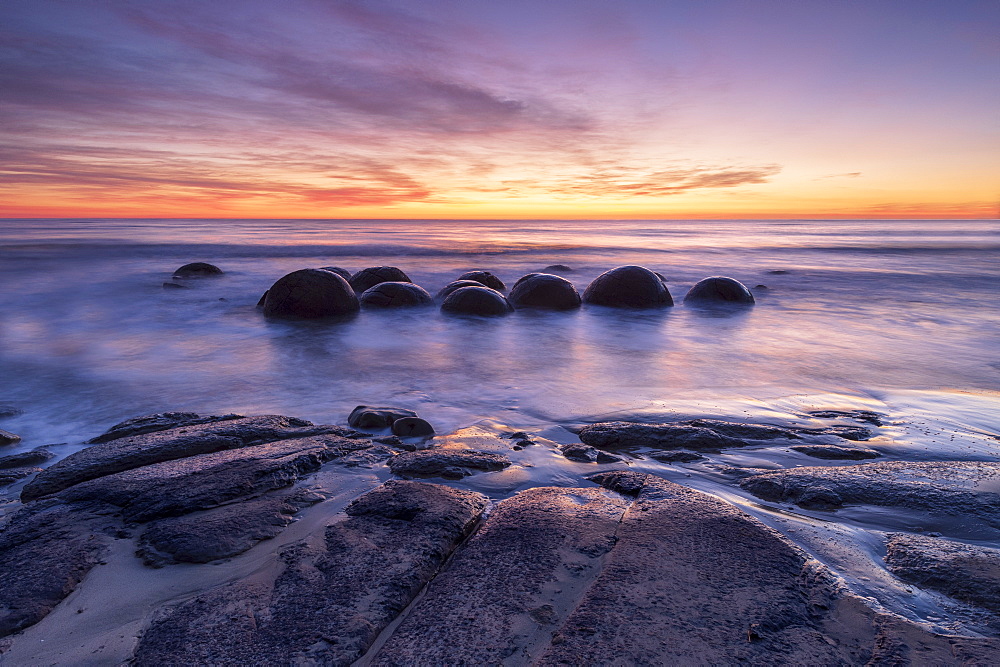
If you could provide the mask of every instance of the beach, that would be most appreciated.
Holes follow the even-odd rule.
[[[426,581],[463,576],[463,552],[491,559],[490,521],[516,522],[547,504],[589,526],[577,505],[619,524],[644,506],[656,516],[668,496],[691,511],[733,518],[800,569],[817,565],[840,600],[863,601],[847,618],[879,617],[899,637],[948,636],[974,653],[998,636],[997,611],[903,576],[886,553],[921,552],[922,538],[992,552],[1000,538],[1000,493],[993,470],[1000,460],[1000,314],[995,305],[1000,279],[1000,228],[996,221],[847,220],[717,221],[101,220],[9,220],[0,233],[0,377],[5,378],[0,428],[21,437],[0,456],[49,449],[47,468],[88,449],[86,442],[120,421],[151,414],[282,415],[344,430],[327,432],[351,442],[347,418],[358,404],[411,410],[434,426],[436,438],[409,441],[418,452],[395,446],[387,429],[373,429],[364,449],[326,442],[312,463],[253,496],[308,490],[322,500],[297,505],[284,526],[242,552],[202,563],[169,563],[154,570],[134,556],[145,520],[124,520],[97,566],[53,610],[0,644],[4,664],[117,663],[140,653],[149,664],[182,656],[151,653],[149,636],[179,632],[161,615],[222,584],[282,580],[279,552],[316,541],[327,525],[347,526],[344,509],[363,494],[407,477],[471,496],[445,496],[471,514],[451,538],[454,565],[423,563],[426,579],[412,583],[414,597],[439,595]],[[636,264],[660,273],[675,305],[645,310],[594,306],[562,312],[523,308],[497,318],[443,314],[437,304],[408,309],[365,309],[350,319],[285,320],[266,318],[256,304],[282,275],[304,268],[395,266],[432,295],[467,270],[488,270],[510,286],[527,272],[555,272],[581,292],[604,271]],[[634,557],[623,548],[603,550],[576,588],[568,584],[531,610],[550,606],[555,617],[541,635],[521,641],[507,659],[553,664],[585,654],[563,621],[584,614],[607,577]],[[647,435],[626,446],[627,425],[598,438],[593,424],[664,424],[724,433],[726,427],[698,419],[785,429],[774,437],[752,433],[711,446],[679,448],[698,456],[681,461]],[[412,654],[419,630],[410,611],[388,615],[368,643],[340,661],[448,662],[446,654]],[[399,475],[391,464],[426,449],[489,452],[505,459],[502,469],[463,469],[460,475]],[[691,287],[708,276],[727,276],[742,282],[755,298],[752,307],[703,308],[682,299]],[[2,487],[4,528],[11,526],[30,476]],[[174,269],[195,261],[213,263],[225,272],[215,278],[173,279]],[[820,658],[816,648],[782,641],[785,660]],[[872,483],[835,468],[880,465]],[[769,632],[776,648],[780,631],[748,627],[750,651]],[[866,495],[857,489],[889,479],[898,486]],[[676,515],[656,519],[695,540]],[[593,476],[616,471],[636,476],[631,482]],[[935,502],[913,503],[917,482]],[[817,458],[831,447],[847,451],[846,458]],[[624,532],[623,545],[644,543]],[[164,423],[163,434],[185,425]]]

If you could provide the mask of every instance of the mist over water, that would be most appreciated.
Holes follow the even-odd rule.
[[[997,390],[1000,319],[995,304],[1000,275],[1000,229],[991,221],[508,221],[8,220],[0,223],[0,372],[4,388],[0,402],[25,410],[2,426],[23,436],[25,446],[81,440],[124,418],[155,411],[279,413],[339,424],[358,403],[383,403],[416,409],[444,432],[488,417],[517,426],[694,401],[725,413],[735,402],[827,393],[864,397],[899,389]],[[605,269],[637,263],[664,274],[677,306],[659,311],[621,311],[593,306],[567,313],[521,311],[500,319],[448,317],[435,308],[363,313],[346,322],[277,322],[264,319],[254,304],[276,278],[299,268],[338,265],[353,271],[376,265],[396,265],[432,294],[467,269],[488,268],[510,285],[524,273],[563,263],[580,292]],[[692,284],[709,275],[727,275],[746,283],[758,299],[754,308],[709,312],[683,305],[683,295]],[[191,290],[163,289],[175,268],[192,261],[211,261],[227,273],[221,278],[190,281]]]

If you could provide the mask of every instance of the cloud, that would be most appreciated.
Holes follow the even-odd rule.
[[[861,176],[862,172],[858,171],[854,172],[839,173],[831,174],[819,177],[812,180],[822,180],[840,178],[856,178]]]

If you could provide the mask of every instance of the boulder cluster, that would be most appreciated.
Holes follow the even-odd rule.
[[[261,297],[257,305],[268,318],[308,319],[351,316],[361,310],[428,306],[438,302],[441,312],[460,315],[501,316],[520,309],[571,310],[586,304],[616,308],[643,309],[673,306],[674,302],[663,275],[640,266],[630,265],[614,268],[598,276],[581,295],[571,281],[557,274],[572,272],[570,267],[559,264],[520,277],[505,296],[507,286],[496,274],[485,270],[475,270],[464,273],[446,285],[434,297],[395,266],[368,267],[354,273],[337,266],[301,269],[281,277]],[[686,294],[684,301],[693,305],[734,304],[754,304],[754,297],[744,285],[735,279],[715,276],[700,281]],[[186,288],[185,280],[223,275],[223,271],[210,263],[196,262],[181,267],[173,273],[173,282],[164,283],[164,288]]]

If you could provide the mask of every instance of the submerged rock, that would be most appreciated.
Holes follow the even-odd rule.
[[[687,293],[684,298],[685,303],[713,303],[724,302],[746,304],[751,304],[755,303],[753,295],[743,284],[732,278],[716,276],[703,279],[693,286]]]
[[[346,280],[351,281],[352,273],[346,269],[340,267],[334,266],[327,266],[323,267],[319,267],[323,270],[328,271],[339,275]]]
[[[471,280],[482,284],[489,288],[502,292],[506,287],[502,280],[491,272],[482,270],[476,270],[467,272],[458,277],[457,280]]]
[[[609,270],[597,277],[586,289],[583,296],[583,302],[598,305],[623,308],[650,308],[672,306],[673,301],[669,292],[659,276],[650,270],[640,266],[628,265]]]
[[[358,405],[351,413],[348,418],[348,424],[356,428],[379,429],[391,427],[396,420],[406,417],[417,417],[416,413],[410,410],[399,408]]]
[[[497,291],[483,286],[476,287],[462,287],[449,294],[441,305],[441,311],[449,313],[488,316],[495,316],[506,315],[514,310],[505,297]]]
[[[862,448],[844,447],[833,445],[798,445],[790,448],[794,451],[808,455],[816,458],[832,460],[860,460],[877,458],[881,455],[874,450]]]
[[[818,410],[816,411],[810,411],[808,414],[813,417],[828,419],[846,418],[869,423],[876,426],[883,426],[884,416],[873,411],[863,410]]]
[[[450,449],[431,449],[401,453],[389,459],[388,466],[393,473],[404,478],[421,477],[441,477],[447,479],[457,479],[477,473],[501,470],[511,465],[510,460],[502,454],[472,450]]]
[[[360,304],[365,307],[386,308],[411,307],[425,305],[432,303],[432,299],[429,293],[417,285],[407,282],[382,282],[363,292],[359,298]]]
[[[0,486],[7,486],[43,470],[34,466],[12,466],[0,470]]]
[[[14,444],[21,441],[21,437],[13,433],[0,429],[0,446],[5,445],[9,445]]]
[[[206,277],[222,275],[224,273],[218,266],[203,262],[193,262],[180,267],[173,274],[173,278]]]
[[[430,436],[434,434],[434,430],[430,423],[423,419],[415,417],[405,417],[398,419],[393,422],[391,427],[394,435],[402,437],[411,437]]]
[[[689,451],[679,450],[677,451],[653,452],[649,454],[649,457],[663,463],[684,463],[706,459],[703,455]]]
[[[355,291],[342,277],[334,273],[319,269],[303,269],[286,275],[273,284],[264,297],[263,312],[265,316],[274,317],[307,318],[317,318],[347,315],[357,312],[360,307]]]
[[[54,453],[47,449],[43,448],[38,448],[31,451],[0,457],[0,469],[8,469],[29,466],[44,462],[54,457]]]
[[[564,278],[549,274],[536,274],[518,281],[512,289],[509,298],[510,303],[516,308],[540,308],[558,310],[567,310],[581,307],[581,298],[574,285]]]
[[[189,289],[190,287],[186,285],[174,282],[164,282],[161,286],[165,289]]]
[[[920,510],[946,516],[964,516],[969,519],[975,518],[996,529],[1000,529],[1000,493],[974,490],[984,480],[1000,478],[1000,462],[974,461],[920,462],[887,461],[836,467],[806,467],[762,473],[740,480],[740,486],[762,499],[774,502],[791,502],[807,508],[835,508],[847,504],[863,504]]]
[[[586,444],[605,449],[644,447],[717,451],[724,448],[745,446],[753,444],[760,445],[759,441],[779,439],[798,439],[797,435],[792,431],[778,427],[720,422],[712,420],[693,420],[670,424],[649,424],[625,422],[610,422],[594,424],[583,427],[579,433],[580,439]]]
[[[21,409],[13,406],[7,405],[0,405],[0,418],[4,418],[19,415],[23,413]]]
[[[400,268],[389,266],[378,266],[365,268],[352,275],[349,281],[350,285],[356,293],[360,294],[380,283],[385,282],[401,282],[412,283],[410,279]]]
[[[1000,550],[950,541],[921,535],[899,533],[888,536],[885,561],[891,572],[903,580],[921,587],[932,589],[959,600],[982,607],[1000,615]]]
[[[546,273],[554,273],[573,272],[572,268],[566,265],[562,264],[555,264],[545,267],[542,271]]]
[[[289,661],[329,665],[347,665],[360,657],[398,614],[415,598],[477,521],[488,503],[485,496],[439,485],[393,480],[353,502],[346,510],[348,519],[327,527],[321,539],[291,546],[280,553],[284,566],[276,580],[253,583],[243,581],[219,586],[154,617],[138,644],[134,657],[137,664],[285,664]]]
[[[435,299],[440,300],[444,299],[453,292],[463,287],[478,287],[483,284],[473,280],[457,280],[451,282],[446,285],[436,294]]]
[[[575,461],[589,463],[612,463],[622,461],[620,457],[598,450],[592,446],[577,444],[569,444],[559,447],[562,454],[568,459]]]

